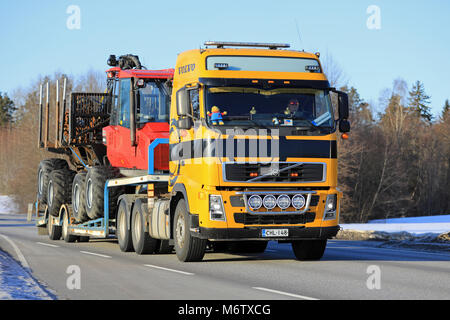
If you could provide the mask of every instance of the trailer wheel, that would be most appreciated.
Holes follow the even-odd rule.
[[[55,158],[47,159],[40,162],[38,169],[38,193],[37,191],[38,199],[43,204],[47,204],[47,199],[48,183],[50,174],[53,170],[64,169],[68,169],[68,165],[66,160]]]
[[[85,189],[85,185],[86,173],[77,173],[74,178],[72,186],[72,200],[73,216],[77,222],[82,223],[89,220],[86,210]]]
[[[69,234],[68,230],[70,217],[70,211],[71,211],[69,207],[65,205],[64,204],[61,208],[61,212],[62,211],[60,215],[62,220],[62,238],[63,238],[65,242],[70,243],[75,242],[78,238],[78,236],[70,234]]]
[[[60,240],[62,235],[62,230],[61,226],[54,224],[54,217],[49,215],[48,219],[47,228],[50,241],[51,240]]]
[[[104,216],[104,190],[106,181],[109,179],[115,178],[119,176],[119,171],[113,167],[99,166],[90,168],[86,176],[85,183],[85,197],[86,213],[90,219],[97,219]],[[109,217],[114,219],[117,209],[117,201],[122,189],[120,187],[110,188],[109,197]]]
[[[116,233],[119,245],[121,251],[125,252],[129,252],[133,250],[133,245],[132,241],[131,230],[129,227],[129,223],[127,218],[129,215],[127,214],[128,208],[126,201],[122,200],[119,205],[116,221]]]
[[[59,169],[51,172],[48,183],[48,189],[47,193],[49,214],[55,217],[59,216],[59,212],[62,205],[71,202],[71,195],[72,183],[75,173],[75,172],[68,169]]]
[[[295,255],[298,260],[320,260],[322,257],[326,248],[327,240],[298,240],[292,242],[292,248]]]
[[[157,239],[151,238],[147,230],[145,232],[145,219],[144,212],[142,206],[143,202],[141,199],[137,199],[134,204],[132,212],[131,233],[133,246],[136,253],[141,255],[142,254],[149,254],[155,252],[159,243]]]
[[[180,199],[178,203],[175,211],[173,231],[175,243],[175,249],[177,256],[180,261],[187,262],[201,261],[203,258],[206,250],[207,240],[194,237],[191,236],[190,231],[190,221],[186,206],[184,199]]]

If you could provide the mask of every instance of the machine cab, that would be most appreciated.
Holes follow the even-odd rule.
[[[169,112],[171,88],[171,80],[173,76],[173,69],[159,70],[149,70],[134,68],[123,70],[123,63],[122,68],[116,66],[108,70],[108,89],[112,97],[112,107],[110,121],[110,126],[103,128],[103,141],[107,148],[107,157],[112,166],[127,169],[136,169],[136,173],[148,169],[148,145],[157,138],[168,138],[169,128]],[[154,170],[164,171],[168,170],[168,159],[169,153],[167,145],[159,145],[155,151]]]

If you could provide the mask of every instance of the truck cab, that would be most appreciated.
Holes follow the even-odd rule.
[[[320,63],[318,54],[287,50],[288,44],[270,44],[208,42],[206,49],[183,52],[178,57],[175,70],[170,115],[170,170],[169,189],[176,199],[183,199],[189,216],[191,237],[217,242],[252,241],[262,247],[270,240],[291,242],[297,257],[321,257],[328,238],[334,237],[339,229],[339,205],[342,195],[337,186],[337,131],[349,132],[347,95],[331,88]],[[336,115],[331,102],[331,92],[337,93],[339,104]],[[174,233],[178,232],[175,220]]]

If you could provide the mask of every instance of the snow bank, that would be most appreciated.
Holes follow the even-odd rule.
[[[431,233],[439,234],[444,233],[450,231],[450,222],[446,223],[442,222],[443,223],[380,223],[358,224],[341,224],[340,226],[345,230],[373,231],[385,232],[390,233],[406,232],[417,235]]]
[[[0,250],[0,300],[9,300],[13,299],[22,300],[49,300],[56,298],[50,293],[32,277],[30,273],[24,268],[8,254]]]
[[[397,218],[383,219],[371,220],[367,223],[371,224],[374,223],[378,223],[382,224],[387,223],[391,224],[396,223],[450,223],[450,215],[439,215],[435,216],[431,216],[411,217]]]
[[[14,201],[13,197],[5,195],[0,195],[0,213],[17,213],[19,212],[19,208],[18,204]]]

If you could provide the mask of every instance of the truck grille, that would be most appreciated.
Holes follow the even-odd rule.
[[[297,163],[279,163],[275,171],[271,163],[258,163],[254,164],[248,163],[244,163],[240,164],[236,163],[224,163],[224,180],[226,181],[266,183],[269,182],[282,182],[286,183],[301,182],[323,182],[325,177],[325,164],[321,163],[302,163],[296,167],[284,170],[283,169],[294,165]]]
[[[283,224],[303,224],[315,221],[315,212],[307,212],[303,214],[282,214],[264,215],[260,215],[244,213],[234,213],[234,219],[236,223],[242,223],[245,225],[260,225]]]

